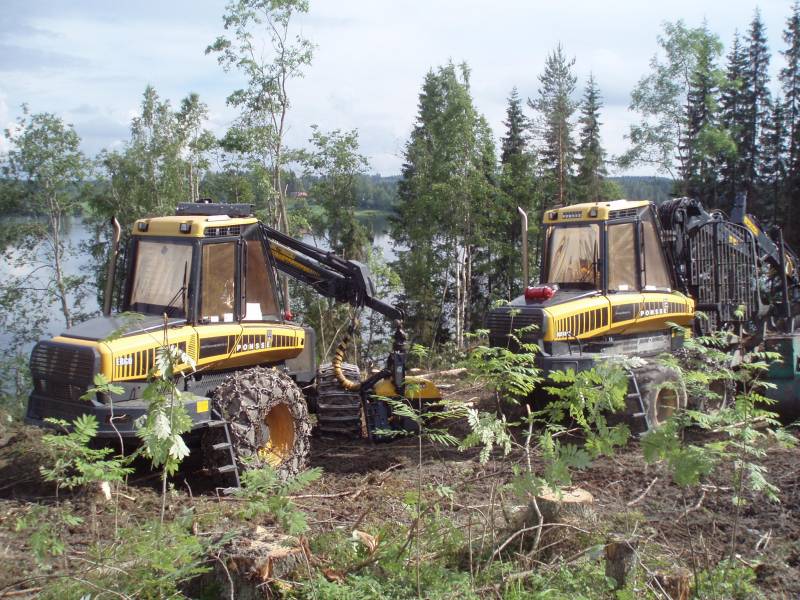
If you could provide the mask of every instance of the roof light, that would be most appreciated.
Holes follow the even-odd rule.
[[[139,221],[137,227],[138,227],[138,231],[142,232],[146,232],[148,230],[149,224],[148,222],[144,221]]]
[[[552,298],[558,289],[547,285],[542,285],[540,286],[530,286],[525,289],[524,295],[526,300],[547,300]]]
[[[192,223],[190,222],[185,222],[180,224],[179,229],[181,233],[187,234],[191,232]]]
[[[551,211],[549,214],[550,221],[551,220],[557,220],[558,218],[558,211]]]
[[[594,218],[598,216],[598,209],[596,205],[589,210],[588,216],[591,218]]]

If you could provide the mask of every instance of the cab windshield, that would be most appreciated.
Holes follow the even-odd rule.
[[[547,283],[555,283],[563,286],[584,287],[594,289],[600,289],[600,279],[598,267],[599,249],[599,227],[596,223],[576,226],[564,227],[550,227],[548,232],[547,255]]]
[[[166,313],[170,316],[185,317],[186,294],[191,273],[192,249],[191,244],[149,240],[138,240],[131,292],[130,309],[135,312],[161,314]]]

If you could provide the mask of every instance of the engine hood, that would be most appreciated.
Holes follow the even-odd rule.
[[[126,313],[122,315],[100,316],[81,323],[61,333],[62,337],[91,341],[100,341],[112,338],[123,337],[156,330],[162,328],[164,323],[163,317],[155,315],[147,315],[136,313]],[[168,326],[176,326],[186,324],[186,319],[182,318],[178,319],[174,318],[168,320]]]

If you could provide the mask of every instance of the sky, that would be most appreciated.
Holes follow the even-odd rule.
[[[782,32],[792,1],[763,0],[757,4],[742,0],[579,0],[403,0],[310,0],[310,12],[296,20],[296,31],[316,44],[313,63],[302,79],[291,82],[289,93],[292,104],[287,141],[293,148],[306,145],[314,123],[322,129],[358,129],[362,153],[368,157],[373,172],[391,176],[401,170],[403,149],[416,118],[418,96],[425,73],[449,61],[469,63],[474,104],[488,119],[498,140],[502,136],[507,98],[514,85],[524,99],[535,97],[545,58],[560,42],[575,61],[579,95],[590,72],[594,74],[604,99],[602,137],[607,151],[613,156],[626,150],[625,132],[637,116],[628,111],[630,91],[648,70],[662,22],[682,19],[692,27],[706,22],[728,48],[735,30],[746,32],[757,6],[761,12],[773,54],[772,72],[781,68]],[[130,119],[137,114],[144,88],[150,84],[175,107],[188,94],[195,91],[209,107],[209,129],[221,135],[236,116],[226,104],[228,94],[244,84],[240,75],[224,72],[205,49],[221,32],[225,1],[200,0],[4,0],[0,18],[0,127],[5,128],[20,115],[23,102],[34,112],[53,112],[75,126],[87,154],[122,147],[129,136]]]

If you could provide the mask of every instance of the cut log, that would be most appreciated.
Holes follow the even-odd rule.
[[[253,600],[269,597],[267,588],[272,581],[285,578],[304,564],[304,551],[295,539],[258,525],[254,530],[239,536],[224,546],[214,566],[214,576],[220,587],[228,592],[233,585],[233,592],[223,595],[227,597],[234,597],[238,600]]]
[[[605,575],[615,581],[615,589],[620,589],[625,587],[630,570],[634,562],[633,559],[636,547],[636,541],[615,539],[608,542],[605,547]]]

